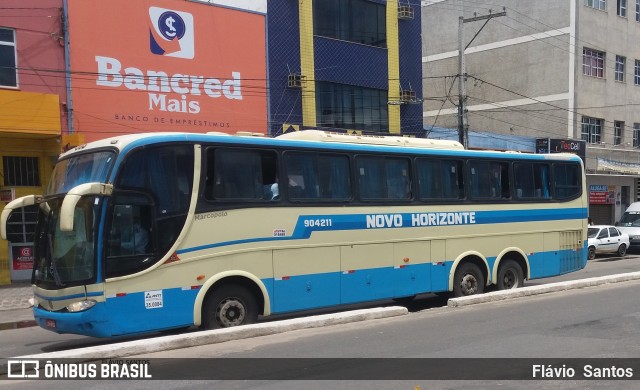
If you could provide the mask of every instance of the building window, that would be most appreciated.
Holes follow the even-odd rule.
[[[3,166],[4,186],[40,186],[40,180],[38,158],[32,157],[21,157],[3,156]]]
[[[624,132],[624,122],[622,121],[614,121],[614,145],[621,145]]]
[[[606,8],[606,0],[584,0],[584,5],[593,8],[601,10],[605,10]]]
[[[315,35],[380,47],[386,47],[386,11],[385,4],[363,0],[324,0],[313,2],[313,22]]]
[[[626,17],[627,15],[627,0],[617,0],[617,15],[622,17]]]
[[[601,133],[602,129],[603,121],[602,119],[587,117],[582,117],[582,124],[581,128],[582,130],[581,139],[589,143],[593,144],[597,144],[601,142]]]
[[[14,243],[32,243],[34,236],[36,222],[38,214],[38,206],[34,205],[16,209],[10,216],[7,222],[7,241]]]
[[[634,84],[636,85],[640,85],[640,60],[635,60],[634,73]]]
[[[637,148],[640,147],[640,123],[634,123],[633,126],[633,147]]]
[[[388,132],[388,94],[386,90],[381,90],[348,85],[325,82],[316,82],[316,100],[317,126],[346,129],[353,129],[377,132]]]
[[[583,48],[583,75],[601,78],[604,78],[604,71],[605,53],[600,51],[595,50],[586,48]]]
[[[625,70],[626,58],[622,56],[616,55],[615,76],[615,81],[624,82],[624,74]]]
[[[0,28],[0,86],[11,87],[17,87],[16,43],[14,30],[5,28]]]
[[[635,11],[636,16],[635,17],[637,22],[640,22],[640,0],[636,0]]]

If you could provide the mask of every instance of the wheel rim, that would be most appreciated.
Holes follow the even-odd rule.
[[[460,285],[462,294],[465,295],[471,295],[475,294],[478,290],[478,283],[477,279],[474,275],[470,274],[467,274],[462,277]]]
[[[243,303],[237,298],[228,298],[220,303],[216,311],[216,319],[221,327],[228,327],[240,325],[242,324],[246,317],[246,309]]]
[[[513,289],[517,287],[518,283],[518,278],[516,274],[513,270],[509,269],[505,273],[503,277],[503,288],[506,289]]]

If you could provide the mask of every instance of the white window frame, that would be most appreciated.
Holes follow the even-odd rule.
[[[626,57],[622,56],[616,55],[616,62],[614,74],[615,74],[615,81],[624,82],[625,80],[625,73]]]
[[[606,10],[606,0],[584,0],[584,5],[588,7],[604,11]]]
[[[614,121],[614,133],[613,137],[614,145],[620,145],[622,144],[624,131],[625,123],[624,121]]]
[[[598,50],[583,47],[583,75],[599,78],[605,78],[605,73],[606,53]]]
[[[635,59],[634,74],[634,85],[640,85],[640,60]]]
[[[603,120],[598,118],[583,116],[581,126],[581,139],[591,144],[597,144],[601,143],[602,135],[602,130]]]
[[[627,0],[617,0],[617,15],[621,17],[627,17]]]
[[[13,35],[13,41],[11,42],[0,41],[0,45],[5,46],[13,46],[13,51],[15,67],[15,77],[16,81],[15,85],[4,85],[0,84],[0,88],[13,88],[17,89],[19,86],[18,71],[17,73],[18,65],[17,49],[16,38],[16,30],[11,28],[0,26],[0,29],[4,30],[11,31]]]

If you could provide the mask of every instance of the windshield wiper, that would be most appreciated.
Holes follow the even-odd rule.
[[[61,281],[57,268],[54,252],[53,250],[52,237],[51,233],[47,234],[48,239],[47,242],[49,251],[50,259],[50,267],[53,274],[55,283],[59,287],[64,287],[64,285]]]

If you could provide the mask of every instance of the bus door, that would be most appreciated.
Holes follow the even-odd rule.
[[[184,287],[190,286],[179,273],[176,267],[154,268],[162,259],[170,255],[170,251],[186,224],[194,172],[194,146],[184,145],[164,145],[159,147],[150,147],[135,151],[124,161],[116,182],[107,217],[105,270],[107,307],[112,320],[113,335],[139,332],[144,330],[170,328],[193,324],[193,306],[198,290]]]

